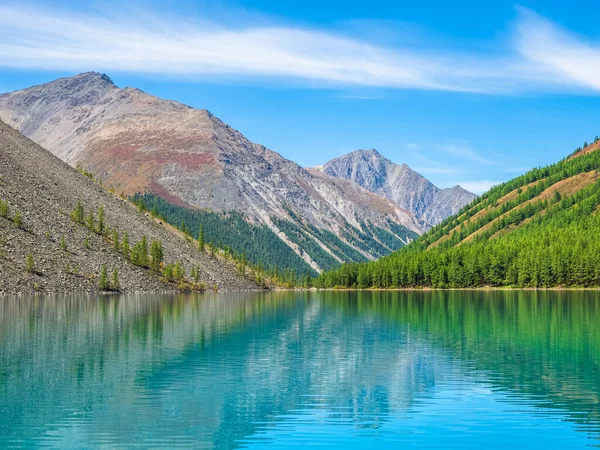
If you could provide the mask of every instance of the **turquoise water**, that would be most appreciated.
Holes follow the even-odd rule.
[[[419,292],[403,293],[305,292],[186,296],[69,297],[0,298],[0,447],[111,448],[321,448],[583,448],[600,446],[600,293],[594,292]]]

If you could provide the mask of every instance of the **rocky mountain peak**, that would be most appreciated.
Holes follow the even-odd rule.
[[[105,74],[94,72],[86,72],[72,77],[58,79],[49,83],[44,84],[37,86],[31,89],[37,89],[48,93],[55,92],[64,92],[69,90],[70,95],[84,96],[91,92],[104,92],[108,90],[117,89],[117,87],[110,78]]]
[[[86,80],[90,82],[94,82],[98,83],[115,85],[114,84],[110,77],[104,73],[95,72],[91,71],[89,72],[85,72],[70,78],[72,80]]]
[[[378,194],[387,176],[387,165],[392,163],[385,158],[375,149],[369,149],[367,150],[357,150],[332,160],[327,163],[323,166],[323,171],[329,175],[354,181],[363,187]]]
[[[376,193],[389,199],[402,208],[409,211],[429,225],[435,225],[450,215],[454,214],[463,206],[473,200],[475,196],[471,193],[458,186],[448,189],[439,189],[418,173],[414,171],[406,164],[396,164],[386,158],[373,148],[369,150],[358,150],[334,159],[326,163],[323,167],[323,171],[329,175],[340,178],[351,180],[370,191]]]

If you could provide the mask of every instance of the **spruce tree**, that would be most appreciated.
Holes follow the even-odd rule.
[[[143,236],[141,240],[137,243],[136,243],[131,252],[131,261],[135,264],[142,267],[148,267],[149,263],[148,249],[148,245],[146,236]]]
[[[17,210],[14,215],[13,220],[14,224],[17,228],[21,228],[23,224],[22,216],[20,212],[20,211]]]
[[[204,228],[203,224],[200,224],[198,238],[198,247],[199,251],[204,252],[205,247],[205,243]]]
[[[160,241],[153,240],[151,244],[150,256],[151,258],[151,267],[154,271],[159,272],[163,261],[163,255],[164,257],[162,245]]]
[[[32,273],[36,272],[35,271],[35,266],[34,259],[32,254],[28,254],[27,259],[27,272]]]
[[[112,236],[113,246],[116,251],[120,251],[119,234],[118,232],[115,228],[112,232]]]
[[[131,251],[129,243],[129,240],[127,231],[125,231],[123,235],[123,238],[121,246],[122,246],[122,252],[125,257],[125,258],[129,259]]]
[[[117,291],[120,289],[119,276],[117,268],[116,267],[113,271],[112,276],[112,289],[117,290]]]
[[[87,226],[91,231],[95,231],[95,221],[93,211],[90,210],[88,214],[87,222]]]
[[[8,202],[0,199],[0,217],[4,218],[8,218],[9,213]]]
[[[100,235],[103,235],[105,231],[104,205],[101,205],[98,210],[98,226],[97,230]]]
[[[553,203],[557,203],[561,201],[562,199],[562,197],[559,191],[556,191],[554,194],[553,199]]]
[[[182,281],[185,276],[185,271],[182,265],[178,260],[175,264],[173,271],[173,275],[176,281]]]
[[[84,220],[84,209],[80,199],[78,201],[76,207],[72,212],[71,215],[72,220],[76,222],[76,223],[83,224]]]
[[[166,281],[173,281],[173,274],[174,266],[171,264],[166,264],[164,267],[163,271],[163,275]]]
[[[102,265],[99,279],[98,286],[100,290],[108,290],[109,286],[108,284],[107,271],[106,265]]]

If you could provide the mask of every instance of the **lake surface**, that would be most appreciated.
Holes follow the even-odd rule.
[[[0,448],[20,447],[101,448],[291,448],[295,447],[366,448],[600,448],[600,294],[596,292],[528,292],[317,292],[163,296],[0,298]]]

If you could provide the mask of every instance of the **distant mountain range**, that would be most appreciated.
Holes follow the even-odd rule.
[[[129,196],[136,194],[152,194],[144,199],[160,206],[166,220],[172,222],[181,219],[187,227],[187,208],[220,215],[207,225],[206,235],[209,242],[229,246],[234,252],[246,254],[251,262],[308,272],[329,269],[347,261],[364,261],[378,258],[401,247],[473,199],[474,195],[458,187],[442,191],[406,166],[397,166],[374,151],[355,152],[327,163],[323,171],[307,170],[261,145],[253,143],[205,110],[198,110],[176,102],[160,99],[134,88],[119,88],[104,74],[89,72],[0,96],[0,118],[72,166],[82,166],[117,192]],[[218,232],[233,226],[230,212],[241,213],[247,224],[260,230],[269,242],[284,241],[286,250],[277,250],[277,258],[271,254],[278,245],[260,244],[250,236],[259,232],[239,233],[234,241],[228,242],[227,235]],[[163,200],[180,209],[176,210],[155,199]],[[198,215],[200,224],[206,217]]]

